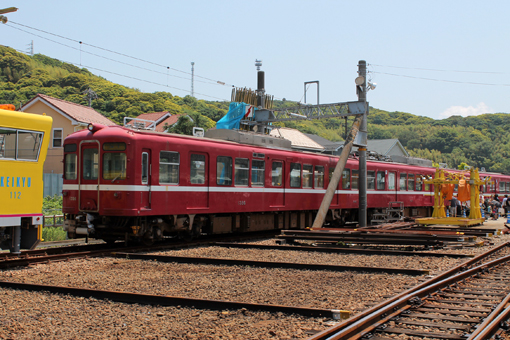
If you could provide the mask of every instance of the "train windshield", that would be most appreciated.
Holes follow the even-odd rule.
[[[108,180],[121,180],[126,179],[126,168],[127,158],[125,153],[104,153],[103,158],[103,179]]]
[[[19,160],[37,161],[44,133],[39,132],[20,130],[6,128],[0,127],[0,158]]]

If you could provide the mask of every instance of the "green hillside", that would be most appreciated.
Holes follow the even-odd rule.
[[[168,111],[173,114],[184,113],[193,116],[200,127],[209,128],[227,112],[229,103],[199,100],[189,96],[179,97],[167,92],[144,93],[106,80],[93,74],[87,70],[40,54],[31,57],[4,46],[0,46],[0,103],[10,103],[18,106],[25,103],[38,93],[41,93],[80,104],[89,105],[83,92],[90,88],[98,95],[98,99],[93,100],[92,107],[117,123],[122,123],[124,116],[135,117],[142,113]],[[448,163],[449,167],[456,167],[462,163],[492,171],[510,173],[510,136],[506,133],[510,128],[510,115],[502,113],[467,117],[456,116],[441,120],[437,120],[402,112],[390,112],[371,108],[368,125],[368,138],[373,139],[398,138],[407,150],[414,156],[430,159],[436,162]],[[333,141],[343,140],[345,121],[341,119],[326,119],[310,121],[288,122],[279,125],[298,129],[303,132],[316,134]],[[190,131],[186,121],[181,121],[176,132]],[[295,106],[292,102],[275,102],[276,108],[284,105]],[[349,128],[352,120],[348,124]]]

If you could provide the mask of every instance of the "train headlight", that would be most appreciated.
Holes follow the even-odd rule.
[[[89,123],[87,127],[90,132],[91,130],[91,133],[94,129],[94,125],[91,123]]]

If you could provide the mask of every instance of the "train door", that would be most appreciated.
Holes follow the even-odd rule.
[[[282,160],[272,160],[271,165],[271,186],[269,202],[269,207],[285,207],[285,162]]]
[[[141,176],[142,191],[141,192],[141,205],[142,209],[151,209],[151,149],[142,149]]]
[[[187,199],[187,207],[194,209],[205,209],[209,207],[209,159],[209,155],[205,153],[193,152],[190,155],[190,188]]]
[[[388,179],[388,189],[390,197],[390,201],[397,201],[397,176],[396,172],[389,171],[388,174],[387,181]]]
[[[79,200],[78,204],[81,211],[88,212],[98,212],[100,203],[100,189],[99,182],[100,178],[99,174],[100,170],[99,163],[99,141],[89,140],[80,142],[80,159],[78,168],[81,170],[79,176],[79,184],[78,188],[79,192],[78,196]]]

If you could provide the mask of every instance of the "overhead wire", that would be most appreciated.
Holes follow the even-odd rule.
[[[70,38],[57,34],[43,30],[26,25],[11,21],[10,21],[5,25],[22,31],[62,45],[71,48],[78,49],[35,34],[10,25],[8,24],[12,24],[25,27],[29,29],[37,31],[57,37],[63,39],[98,49],[132,59],[167,69],[186,74],[191,75],[191,73],[184,71],[143,59],[118,52],[98,46],[86,43],[85,42]],[[225,82],[194,74],[194,76],[203,79],[207,80],[214,84],[224,86],[234,86]],[[89,52],[86,53],[117,62],[131,66],[143,69],[142,67],[136,66],[116,60],[112,59]],[[159,72],[147,69],[145,69],[154,72]]]
[[[459,81],[443,79],[430,78],[413,76],[398,74],[390,73],[375,71],[371,71],[372,73],[377,74],[381,74],[393,76],[409,78],[416,79],[426,80],[440,82],[454,83],[463,84],[479,85],[490,86],[510,86],[510,84],[506,84],[486,83],[477,82]]]
[[[16,29],[21,31],[38,37],[58,44],[81,52],[82,53],[89,54],[103,59],[115,62],[143,70],[159,74],[168,76],[182,79],[189,80],[189,78],[173,75],[166,73],[135,65],[117,60],[103,56],[90,52],[81,49],[81,44],[79,49],[75,47],[71,46],[65,44],[48,38],[16,27],[10,26],[11,28]],[[218,85],[222,85],[215,82],[207,82],[199,80],[195,80],[195,81],[207,84]],[[80,56],[80,65],[81,63],[81,54]]]
[[[508,74],[504,72],[482,71],[477,71],[455,70],[449,70],[441,69],[425,68],[415,67],[393,66],[387,65],[373,64],[368,64],[372,66],[384,67],[401,69],[416,70],[430,71],[441,72],[446,72],[465,73],[486,74]]]

